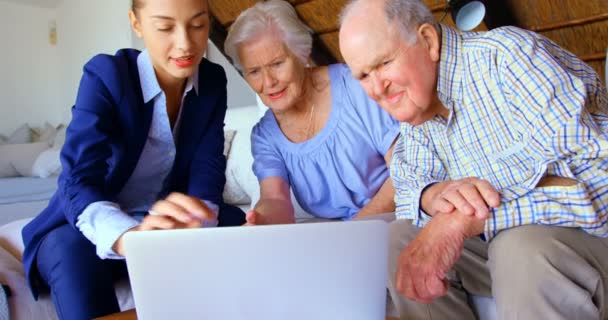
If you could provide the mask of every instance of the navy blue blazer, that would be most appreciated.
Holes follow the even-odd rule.
[[[41,241],[48,232],[67,223],[74,227],[78,217],[89,204],[99,201],[112,201],[121,190],[134,170],[147,139],[153,112],[153,100],[144,104],[137,66],[139,51],[131,49],[118,50],[115,56],[101,54],[94,57],[85,65],[75,104],[72,108],[72,120],[67,128],[66,140],[61,152],[62,172],[58,179],[58,189],[45,209],[23,229],[22,234],[25,246],[23,257],[24,270],[35,297],[40,280],[35,261]],[[199,95],[192,89],[184,99],[174,165],[168,179],[169,191],[181,192],[219,204],[223,204],[222,195],[225,179],[226,160],[223,154],[224,137],[223,133],[224,119],[227,107],[226,76],[222,67],[203,59],[199,69]]]

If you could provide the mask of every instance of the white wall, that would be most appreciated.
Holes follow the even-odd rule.
[[[114,54],[118,49],[132,47],[132,36],[128,18],[128,12],[130,5],[130,1],[120,0],[63,0],[57,8],[59,48],[60,65],[63,79],[61,88],[60,99],[62,107],[61,114],[63,121],[67,122],[71,118],[70,107],[74,104],[80,79],[82,75],[82,66],[97,53],[103,53]]]
[[[224,56],[213,43],[210,42],[207,50],[207,58],[211,61],[219,64],[223,66],[226,72],[228,83],[228,107],[234,107],[247,106],[256,105],[256,97],[255,93],[237,71]]]
[[[9,134],[21,124],[27,122],[34,124],[42,124],[48,120],[55,125],[61,121],[58,111],[60,105],[58,92],[61,85],[61,75],[59,66],[58,47],[50,44],[48,38],[50,22],[56,19],[56,12],[52,9],[46,9],[0,1],[0,29],[4,32],[0,32],[0,42],[3,46],[0,50],[0,133]]]
[[[27,122],[33,125],[42,125],[46,120],[53,124],[66,123],[71,119],[70,110],[75,101],[83,65],[97,53],[114,54],[118,49],[129,47],[142,48],[142,42],[134,36],[129,24],[128,15],[130,1],[120,0],[64,0],[54,9],[40,8],[21,4],[9,3],[0,0],[0,28],[5,31],[0,36],[2,47],[0,51],[0,120],[0,134],[9,134],[21,124]],[[221,64],[226,71],[228,79],[228,107],[255,105],[255,94],[238,73],[211,42],[207,53],[209,60]],[[48,39],[50,21],[56,21],[57,33],[57,45],[50,45]]]

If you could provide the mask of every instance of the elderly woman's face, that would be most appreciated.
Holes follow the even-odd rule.
[[[238,52],[246,81],[261,98],[265,105],[276,111],[283,111],[292,107],[302,98],[305,75],[305,67],[295,55],[291,52],[280,38],[272,34],[267,34],[242,44],[238,48]]]

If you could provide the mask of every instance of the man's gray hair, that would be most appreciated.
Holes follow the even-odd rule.
[[[410,44],[416,42],[416,31],[419,26],[426,23],[436,26],[436,21],[429,8],[420,0],[382,0],[385,4],[384,9],[385,17],[389,23],[395,23],[399,26],[400,32],[404,40]],[[365,1],[379,1],[377,0],[350,0],[343,9],[340,15],[340,25],[342,25],[356,6]]]
[[[288,2],[281,0],[268,0],[270,1],[258,2],[252,7],[242,12],[231,26],[224,45],[224,49],[226,53],[232,60],[234,64],[238,69],[242,70],[242,66],[238,55],[238,46],[255,38],[266,33],[275,32],[283,41],[289,50],[304,64],[306,64],[310,56],[312,48],[312,30],[299,19],[295,10]]]

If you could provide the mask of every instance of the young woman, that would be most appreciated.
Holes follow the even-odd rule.
[[[122,244],[123,234],[138,230],[191,228],[218,225],[239,225],[244,223],[244,213],[237,208],[225,205],[222,200],[222,192],[225,181],[225,159],[223,155],[223,129],[226,106],[226,78],[222,68],[202,58],[208,42],[209,16],[207,0],[134,0],[129,16],[133,30],[145,42],[146,50],[142,52],[130,49],[119,50],[115,55],[97,55],[86,64],[61,157],[63,169],[58,181],[58,190],[45,210],[24,228],[24,267],[34,295],[49,288],[60,319],[89,319],[120,311],[112,284],[118,279],[127,275]]]

